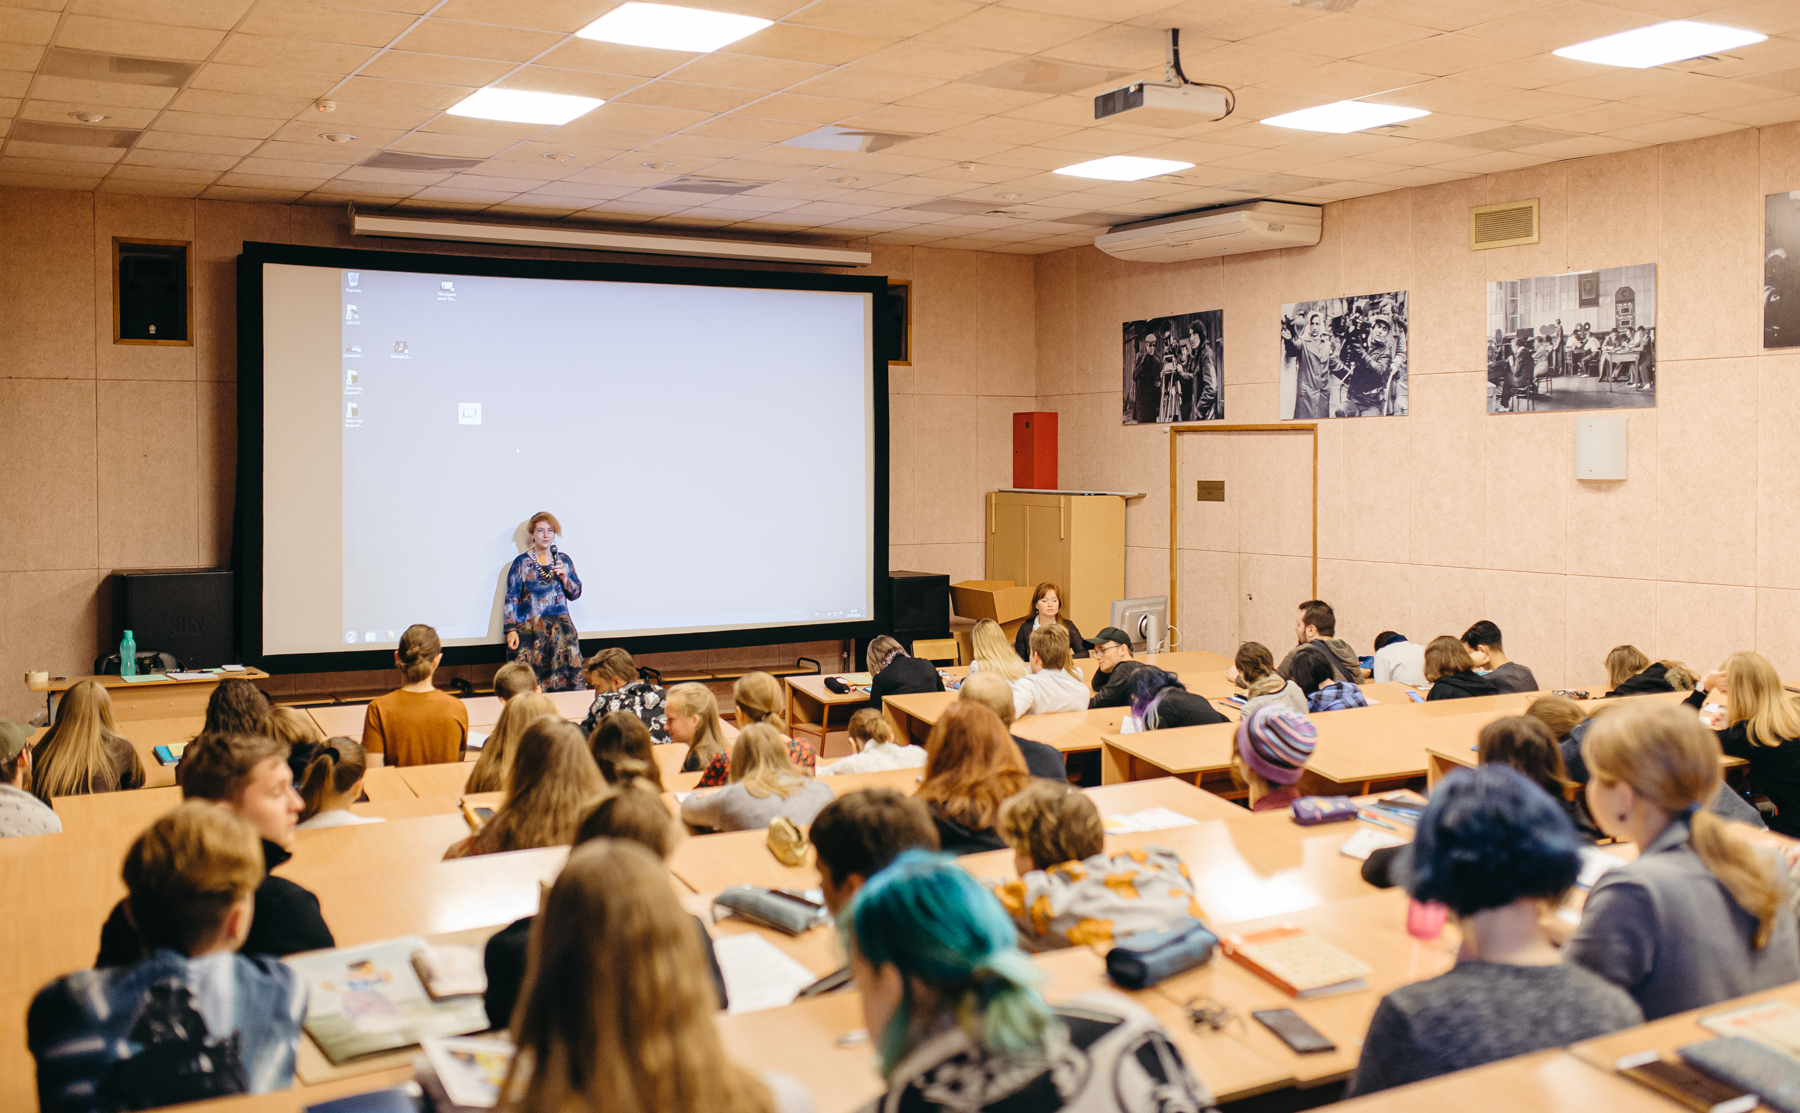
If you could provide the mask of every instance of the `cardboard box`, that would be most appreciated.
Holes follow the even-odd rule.
[[[1031,599],[1034,587],[1017,585],[1010,581],[972,580],[951,584],[953,608],[957,615],[975,620],[990,619],[1003,624],[1028,616],[1031,612]]]

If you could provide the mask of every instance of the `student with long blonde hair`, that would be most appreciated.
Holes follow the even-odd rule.
[[[549,697],[538,691],[528,691],[512,697],[505,702],[495,726],[483,744],[480,755],[470,773],[464,789],[468,793],[504,791],[519,740],[532,722],[544,716],[558,717],[556,706]],[[529,670],[518,661],[505,666]]]
[[[816,814],[835,797],[831,789],[794,766],[781,734],[765,722],[744,727],[733,744],[730,760],[730,784],[715,792],[690,794],[681,805],[682,820],[694,826],[729,831],[764,828],[776,817],[785,817],[802,827],[809,826]]]
[[[1686,702],[1697,708],[1709,703],[1723,705],[1724,711],[1714,724],[1724,753],[1748,761],[1753,788],[1771,800],[1778,811],[1768,826],[1785,835],[1800,836],[1800,708],[1771,663],[1761,655],[1750,651],[1730,654],[1719,670],[1706,675],[1703,692],[1695,691]]]
[[[502,1113],[572,1113],[577,1110],[654,1110],[658,1113],[800,1113],[813,1107],[798,1081],[777,1074],[759,1078],[727,1056],[714,1023],[717,999],[692,922],[673,894],[666,869],[651,850],[621,839],[600,839],[573,849],[530,933],[528,969],[512,1025],[518,1050],[497,1103]]]
[[[1608,654],[1605,661],[1609,676],[1609,689],[1604,695],[1609,698],[1621,696],[1672,691],[1685,691],[1694,687],[1697,677],[1681,662],[1666,660],[1651,661],[1638,647],[1628,644],[1615,647]]]
[[[1007,847],[995,828],[1001,803],[1028,785],[1031,779],[1024,758],[996,712],[973,700],[958,700],[947,707],[928,736],[925,779],[914,796],[927,804],[939,832],[941,848],[952,855]]]
[[[104,687],[94,681],[81,681],[72,686],[58,703],[56,722],[33,749],[33,793],[48,804],[56,797],[142,788],[146,777],[141,760],[129,741],[116,730],[111,699]]]
[[[1703,806],[1714,797],[1721,779],[1719,746],[1688,707],[1653,701],[1634,701],[1595,719],[1581,743],[1588,772],[1587,799],[1592,817],[1607,834],[1637,846],[1638,858],[1603,875],[1587,898],[1580,926],[1566,947],[1566,956],[1627,990],[1650,1020],[1800,980],[1800,942],[1773,857],[1752,847]]]
[[[784,739],[791,761],[801,772],[811,775],[816,768],[816,755],[810,742],[789,736],[789,728],[784,712],[784,699],[781,683],[768,673],[757,671],[745,674],[734,684],[732,697],[736,712],[736,724],[741,729],[749,724],[767,723]],[[697,787],[716,787],[730,782],[730,754],[728,750],[714,757],[705,769]]]
[[[1017,654],[998,623],[990,619],[982,619],[976,623],[971,635],[972,641],[973,657],[968,670],[970,674],[993,671],[1009,682],[1027,675],[1030,671],[1027,662]]]
[[[666,707],[667,723],[671,742],[689,748],[681,771],[692,772],[704,770],[721,754],[727,751],[725,728],[713,692],[702,683],[686,682],[669,687]]]
[[[556,717],[534,719],[519,740],[502,805],[479,831],[450,847],[444,857],[449,858],[568,844],[576,828],[584,803],[600,793],[606,785],[578,729]]]

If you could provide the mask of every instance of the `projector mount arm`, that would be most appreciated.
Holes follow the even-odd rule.
[[[1193,81],[1186,77],[1181,64],[1179,38],[1181,30],[1177,27],[1168,29],[1165,62],[1164,84],[1170,86],[1185,86],[1189,85],[1220,90],[1227,97],[1227,107],[1225,113],[1214,121],[1226,119],[1235,111],[1236,103],[1235,92],[1227,86],[1211,83]]]

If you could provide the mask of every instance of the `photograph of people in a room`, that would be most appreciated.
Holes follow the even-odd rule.
[[[1222,310],[1206,311],[1127,322],[1123,326],[1123,423],[1140,424],[1220,420],[1224,418]]]
[[[1488,413],[1535,412],[1655,406],[1655,265],[1646,264],[1488,283]]]
[[[1764,331],[1764,348],[1780,348],[1800,346],[1800,190],[1766,195],[1765,200],[1765,277],[1763,291]]]
[[[1285,419],[1400,416],[1407,415],[1407,292],[1397,291],[1287,304],[1282,307],[1281,415]]]

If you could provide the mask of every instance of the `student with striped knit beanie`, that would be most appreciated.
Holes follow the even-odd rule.
[[[1232,766],[1234,774],[1248,786],[1251,811],[1261,811],[1285,808],[1300,796],[1298,784],[1306,762],[1314,752],[1317,730],[1306,716],[1279,705],[1266,705],[1257,708],[1240,722],[1236,734],[1237,751]]]

